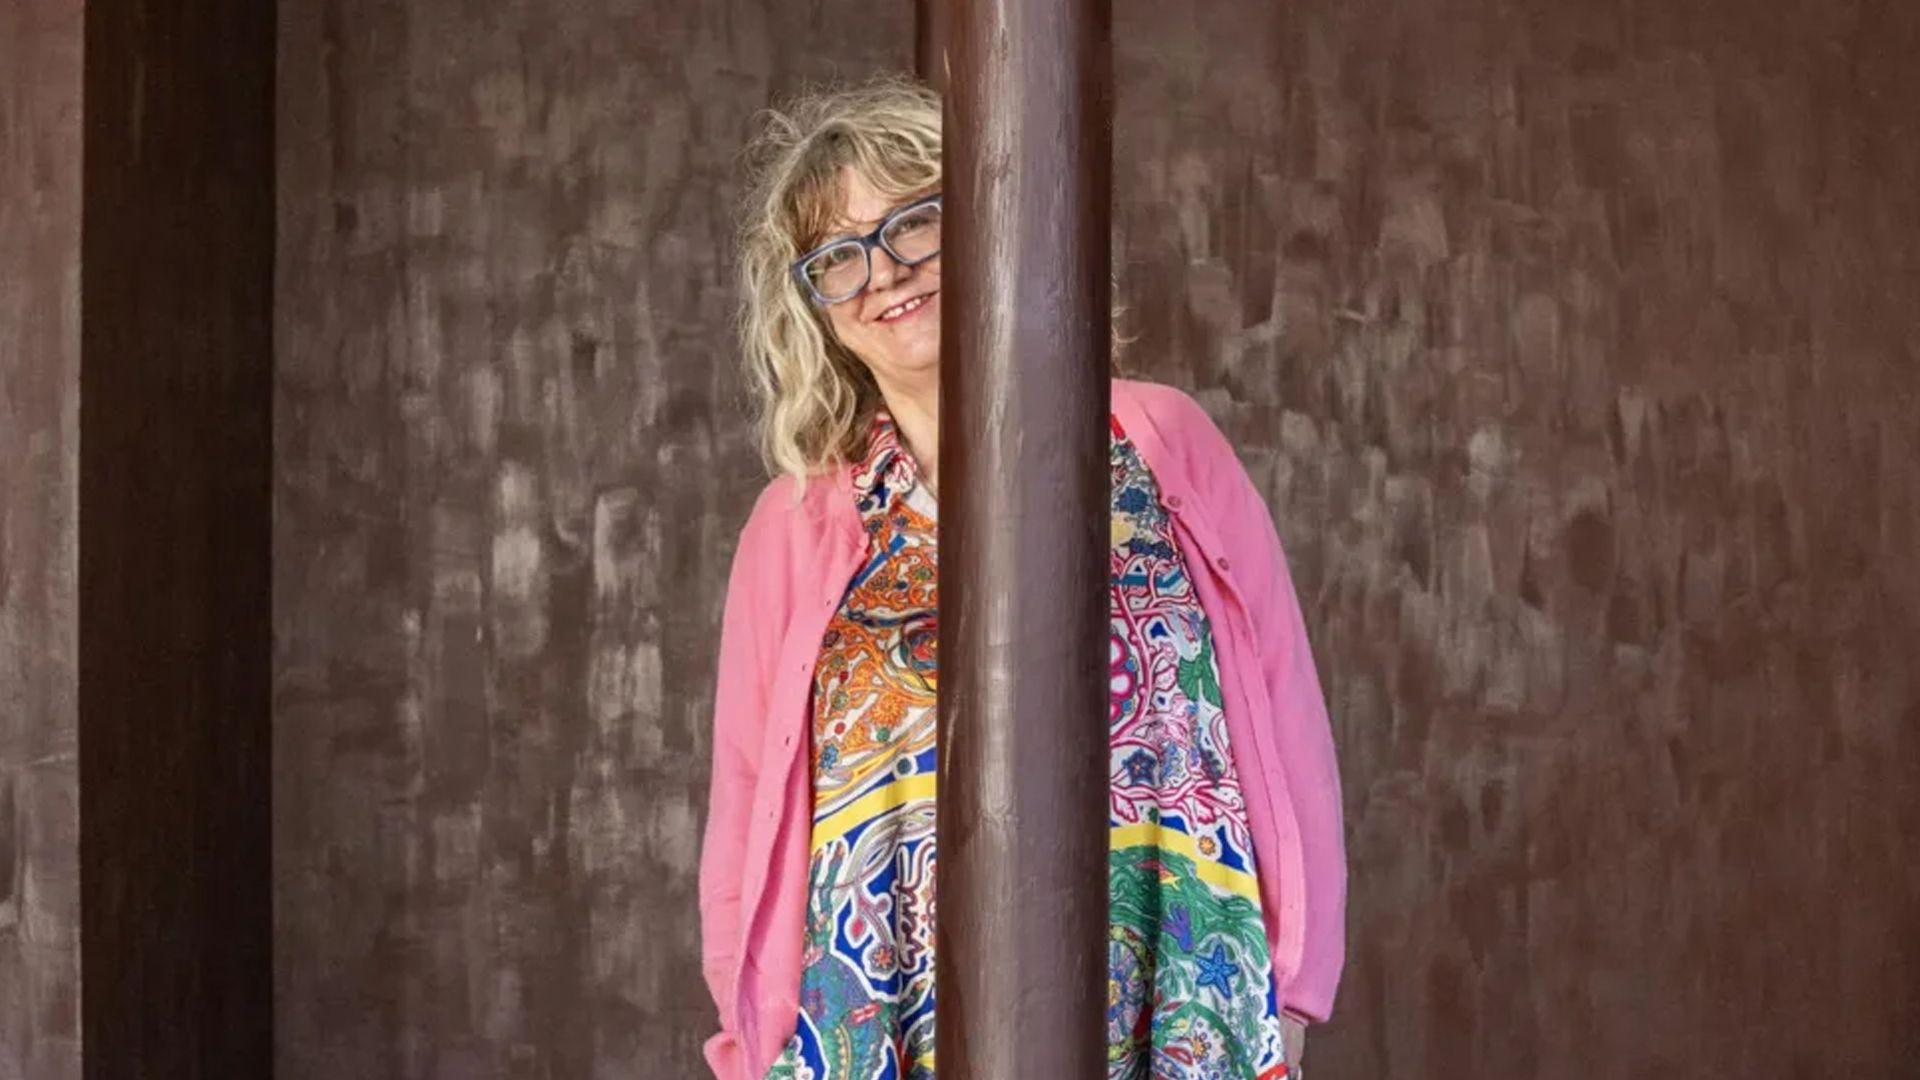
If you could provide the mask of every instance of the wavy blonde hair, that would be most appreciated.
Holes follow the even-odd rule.
[[[765,123],[746,149],[752,179],[739,236],[740,308],[738,326],[761,458],[771,474],[791,473],[803,489],[808,477],[859,455],[873,410],[881,403],[878,387],[865,364],[835,338],[823,312],[804,295],[788,269],[794,260],[823,240],[842,207],[841,170],[849,165],[886,198],[903,198],[940,182],[942,163],[942,102],[935,90],[904,76],[887,74],[856,85],[812,89],[762,114]]]

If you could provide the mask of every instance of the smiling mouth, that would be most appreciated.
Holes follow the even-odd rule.
[[[923,306],[937,294],[937,289],[891,306],[876,317],[876,321],[883,322],[890,322],[909,314]]]

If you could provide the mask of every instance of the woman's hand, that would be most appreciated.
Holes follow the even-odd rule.
[[[1304,1050],[1307,1027],[1305,1022],[1293,1016],[1284,1014],[1281,1018],[1286,1061],[1290,1069],[1289,1076],[1299,1069]]]

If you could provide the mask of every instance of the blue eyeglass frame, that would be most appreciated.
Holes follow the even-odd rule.
[[[843,237],[821,245],[803,255],[790,264],[790,271],[798,283],[817,305],[828,306],[844,302],[860,295],[871,281],[871,250],[878,246],[899,265],[907,267],[916,266],[940,255],[941,247],[918,259],[908,260],[901,257],[881,236],[899,217],[930,205],[941,205],[943,192],[936,192],[901,206],[887,214],[872,231],[863,236]],[[804,265],[827,250],[858,242],[867,265],[866,279],[859,288],[843,297],[829,298],[818,291],[804,273]]]

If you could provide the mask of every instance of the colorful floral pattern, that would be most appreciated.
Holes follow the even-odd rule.
[[[1116,420],[1111,421],[1112,486],[1109,1076],[1115,1080],[1272,1080],[1286,1071],[1246,815],[1227,739],[1211,636],[1152,477]],[[936,508],[886,411],[873,419],[866,455],[856,471],[859,505],[874,555],[856,574],[825,635],[815,675],[812,753],[815,805],[800,1013],[795,1031],[767,1080],[931,1080],[934,1074],[933,932]]]
[[[890,417],[882,411],[871,426],[867,453],[856,473],[860,511],[873,555],[856,573],[826,631],[815,672],[811,752],[815,798],[799,1019],[793,1035],[767,1080],[932,1078],[934,1046],[932,935],[935,765],[935,508]]]
[[[1112,1080],[1210,1080],[1217,1077],[1268,1080],[1286,1075],[1282,1030],[1261,909],[1246,810],[1229,743],[1210,629],[1150,471],[1114,418],[1111,422],[1112,551],[1110,668],[1109,1075]]]

